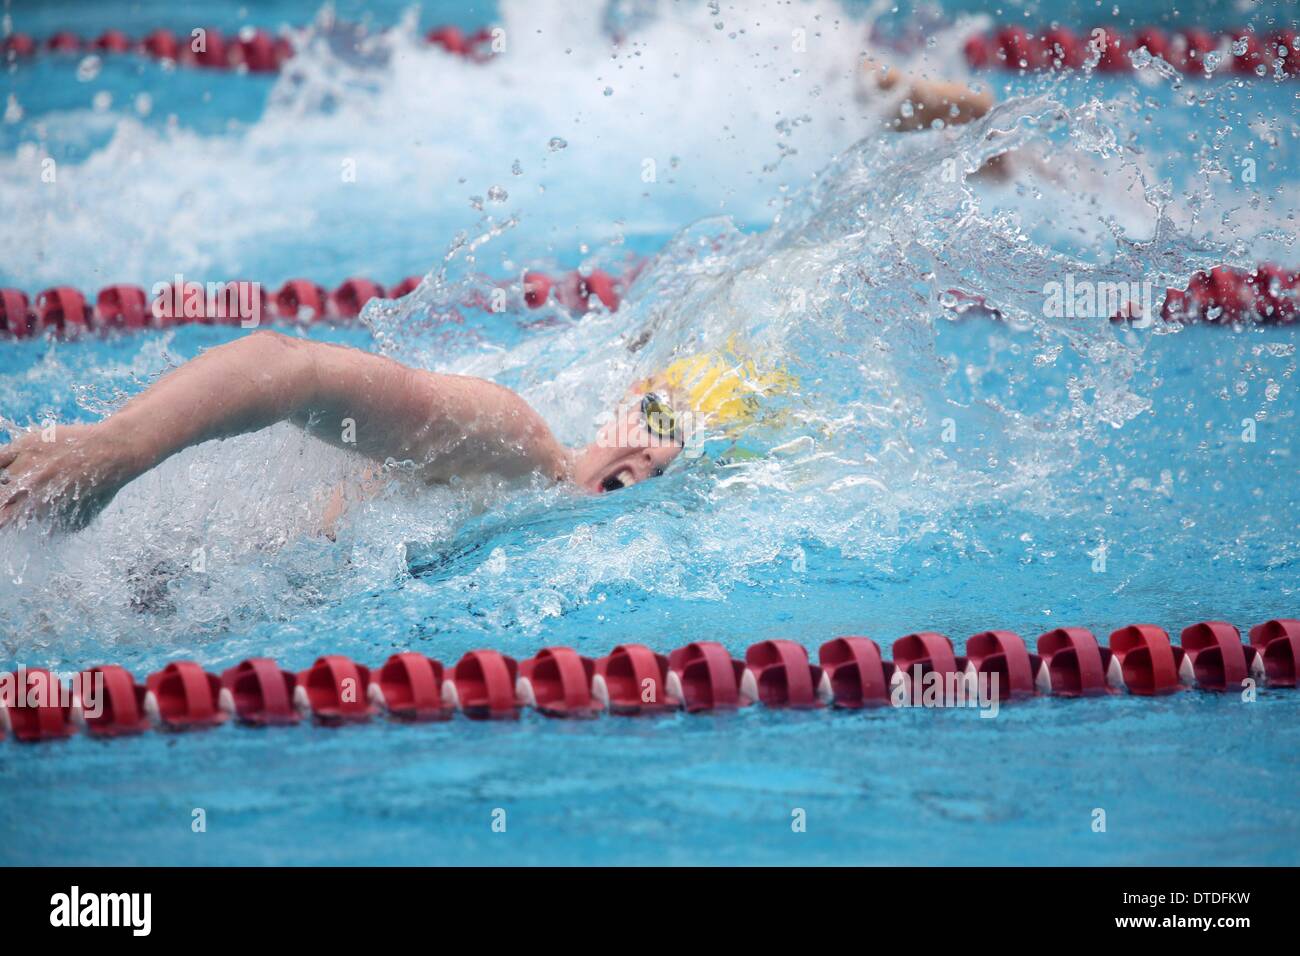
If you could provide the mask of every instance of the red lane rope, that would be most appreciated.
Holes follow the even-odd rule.
[[[156,330],[184,324],[239,324],[243,315],[236,302],[257,300],[260,318],[309,322],[354,320],[372,298],[402,298],[418,286],[421,277],[411,276],[388,288],[366,278],[348,278],[331,292],[307,279],[290,279],[272,294],[256,283],[241,281],[220,282],[222,292],[209,300],[204,283],[187,283],[183,291],[171,286],[151,302],[143,287],[122,284],[107,286],[91,297],[68,285],[48,288],[31,298],[21,289],[0,288],[0,334],[16,340],[47,334],[71,338],[86,332]],[[1264,263],[1251,272],[1223,266],[1195,273],[1184,290],[1168,289],[1159,310],[1162,321],[1230,325],[1246,323],[1290,324],[1296,321],[1300,295],[1300,272]],[[523,304],[537,310],[553,301],[577,315],[599,305],[616,312],[626,291],[641,269],[638,264],[618,277],[599,269],[554,276],[535,271],[525,272],[521,282]],[[995,317],[1001,314],[980,297],[954,293],[965,303],[973,302]],[[491,298],[480,296],[461,304],[470,308],[493,309]],[[1131,321],[1132,317],[1116,314],[1111,321]]]
[[[197,28],[203,30],[201,51],[193,31],[178,35],[167,29],[157,29],[138,39],[133,39],[120,30],[110,29],[93,38],[84,38],[70,31],[60,31],[40,42],[23,33],[13,33],[0,40],[0,53],[7,59],[27,58],[43,51],[59,54],[138,54],[183,65],[219,69],[246,69],[250,72],[276,72],[295,52],[286,37],[275,37],[262,29],[245,29],[229,36],[214,28]],[[476,62],[483,62],[491,57],[492,31],[486,28],[467,34],[453,26],[440,26],[427,31],[424,38],[427,43],[440,46],[448,52]]]
[[[1225,71],[1240,77],[1299,76],[1300,72],[1297,31],[1283,28],[1263,36],[1245,28],[1213,33],[1195,28],[1168,33],[1152,26],[1126,33],[1102,27],[1079,35],[1065,27],[1051,27],[1032,32],[1019,25],[1007,25],[987,34],[975,34],[965,42],[964,51],[968,63],[973,69],[999,68],[1021,71],[1080,69],[1091,56],[1097,56],[1096,70],[1103,73],[1121,73],[1134,69],[1129,53],[1144,48],[1188,75],[1207,74],[1207,56],[1216,54]]]
[[[331,291],[307,279],[292,279],[270,294],[258,283],[241,280],[223,282],[210,298],[205,283],[185,282],[183,289],[171,284],[151,301],[144,287],[122,284],[107,286],[91,297],[70,286],[51,287],[30,298],[22,289],[0,288],[0,335],[20,340],[49,333],[68,339],[87,332],[161,329],[186,324],[239,324],[248,315],[240,311],[239,303],[257,303],[259,317],[266,320],[329,321],[354,320],[372,298],[400,299],[415,289],[423,279],[412,275],[387,288],[366,278],[349,278]],[[640,270],[635,266],[619,277],[600,269],[554,276],[535,271],[525,272],[521,283],[523,304],[538,310],[553,300],[575,314],[584,314],[598,303],[613,312],[620,306],[624,290]],[[491,296],[477,295],[463,306],[491,310],[495,306]]]
[[[25,742],[59,739],[80,732],[93,736],[124,736],[155,729],[177,731],[213,728],[230,720],[249,725],[294,724],[307,717],[326,726],[368,721],[382,713],[402,721],[447,720],[458,712],[471,719],[516,719],[526,707],[552,717],[592,718],[602,714],[637,715],[683,710],[689,713],[734,710],[754,704],[780,709],[857,709],[880,706],[981,706],[1047,695],[1071,697],[1126,693],[1159,697],[1192,688],[1236,694],[1250,687],[1295,688],[1300,657],[1300,619],[1272,619],[1252,628],[1244,645],[1237,627],[1222,621],[1205,621],[1184,628],[1176,645],[1162,628],[1146,623],[1113,631],[1105,648],[1087,628],[1059,628],[1041,635],[1032,654],[1019,634],[988,630],[967,639],[964,656],[957,653],[949,636],[919,631],[893,642],[894,660],[885,660],[876,641],[862,636],[837,637],[822,645],[815,665],[803,645],[787,640],[767,640],[749,647],[742,662],[716,641],[695,642],[664,656],[640,644],[621,645],[595,661],[567,647],[547,647],[523,662],[489,649],[470,651],[451,667],[417,652],[400,652],[374,670],[340,655],[325,655],[297,675],[264,657],[246,660],[217,676],[191,661],[173,661],[141,682],[118,664],[89,668],[68,683],[37,667],[0,674],[0,732]]]
[[[1099,55],[1096,69],[1105,74],[1132,70],[1129,52],[1143,47],[1187,74],[1206,74],[1206,57],[1213,52],[1237,76],[1300,76],[1296,30],[1281,29],[1262,35],[1246,28],[1212,32],[1196,28],[1168,32],[1152,26],[1125,33],[1104,26],[1079,34],[1065,27],[1044,28],[1036,33],[1017,25],[1007,25],[987,34],[972,35],[963,46],[968,65],[976,69],[1040,70],[1081,68],[1095,47]],[[62,30],[39,42],[27,34],[14,33],[0,40],[0,53],[9,58],[27,58],[41,51],[68,54],[93,53],[135,53],[184,65],[220,69],[246,68],[251,72],[275,72],[294,52],[288,41],[260,29],[245,29],[229,36],[213,28],[203,28],[204,50],[195,51],[193,31],[181,35],[159,28],[136,40],[113,28],[91,38]],[[425,33],[425,41],[473,61],[482,62],[491,57],[492,30],[483,28],[467,34],[455,26],[438,26]]]

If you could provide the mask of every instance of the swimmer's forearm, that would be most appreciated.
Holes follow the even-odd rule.
[[[257,333],[210,350],[166,375],[102,424],[106,431],[121,443],[137,474],[147,471],[183,449],[203,442],[258,430],[292,417],[310,404],[317,388],[315,367],[311,354],[312,344],[272,333]]]

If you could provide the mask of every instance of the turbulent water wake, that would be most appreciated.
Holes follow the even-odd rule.
[[[590,440],[594,422],[630,385],[679,356],[731,344],[799,379],[740,439],[714,435],[701,458],[679,461],[663,479],[594,501],[561,489],[393,489],[352,509],[335,543],[314,532],[321,498],[363,466],[288,427],[188,451],[126,489],[93,527],[72,538],[30,530],[0,536],[0,629],[11,646],[50,646],[52,657],[77,657],[82,633],[93,628],[96,642],[227,638],[259,620],[290,620],[342,601],[363,617],[368,595],[398,588],[447,630],[537,629],[575,607],[654,596],[714,601],[813,546],[859,563],[857,575],[891,575],[904,548],[940,546],[977,553],[980,515],[1021,513],[1042,521],[1078,511],[1100,522],[1099,486],[1159,489],[1164,480],[1124,429],[1155,406],[1165,370],[1150,353],[1164,329],[1130,333],[1106,321],[1045,318],[1043,284],[1067,273],[1088,281],[1151,281],[1160,291],[1210,263],[1246,264],[1288,250],[1273,225],[1295,206],[1293,191],[1270,192],[1262,212],[1224,189],[1227,156],[1204,150],[1176,186],[1164,166],[1170,144],[1146,120],[1161,102],[1196,98],[1204,115],[1232,111],[1237,135],[1252,139],[1234,90],[1187,89],[1149,64],[1114,96],[1065,81],[1005,101],[971,126],[898,136],[881,128],[882,104],[861,101],[857,66],[869,30],[830,2],[776,7],[730,21],[703,8],[645,8],[613,48],[600,15],[575,16],[566,4],[520,2],[502,8],[509,50],[488,67],[465,64],[418,45],[412,23],[373,39],[362,56],[338,54],[325,21],[307,35],[262,118],[240,133],[215,137],[224,159],[208,162],[215,138],[120,119],[111,138],[69,174],[46,254],[10,236],[0,241],[8,268],[25,276],[140,276],[280,260],[290,210],[331,208],[341,159],[363,171],[340,216],[371,207],[357,231],[334,230],[353,256],[385,255],[395,228],[440,260],[416,294],[366,310],[374,347],[421,367],[487,376],[517,389],[574,445]],[[581,235],[592,263],[618,263],[627,236],[667,232],[693,219],[649,260],[616,314],[531,313],[520,305],[517,278],[504,315],[482,315],[459,305]],[[71,388],[85,372],[63,367],[55,348],[28,378],[1,384],[9,418],[40,417],[32,388]],[[1248,387],[1294,378],[1294,346],[1242,340],[1225,353],[1249,356]],[[0,160],[0,195],[24,217],[48,215],[50,200],[20,185],[33,150]],[[106,404],[175,360],[164,347],[146,345],[131,367],[96,370],[119,389]],[[955,63],[956,29],[926,48],[892,53],[903,64]],[[137,156],[154,171],[129,183],[116,206],[97,198],[109,178]],[[973,175],[997,155],[1009,154],[1018,180],[999,187]],[[125,203],[132,242],[108,247],[96,238]],[[790,52],[790,36],[806,28],[813,56]],[[964,309],[976,296],[1002,317],[996,322]],[[317,156],[320,179],[297,172]]]

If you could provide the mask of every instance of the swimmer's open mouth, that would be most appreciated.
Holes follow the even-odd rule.
[[[600,486],[602,492],[609,492],[622,489],[636,483],[636,477],[629,468],[623,468],[616,472],[607,476],[601,481]]]
[[[637,483],[637,479],[631,470],[625,468],[614,474],[608,476],[600,482],[600,488],[602,492],[609,492],[621,489]],[[650,473],[651,477],[658,477],[664,474],[663,468],[655,468]]]

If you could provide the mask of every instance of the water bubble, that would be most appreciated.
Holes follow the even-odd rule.
[[[603,91],[603,95],[607,97],[612,96],[614,92],[613,88],[609,86],[606,86]]]
[[[512,175],[519,176],[523,174],[522,166],[519,160],[515,159],[511,167]]]
[[[547,141],[549,150],[553,152],[567,148],[567,141],[560,137],[556,136]]]
[[[495,203],[504,203],[508,198],[508,192],[502,187],[494,185],[487,192],[487,199]]]
[[[105,112],[111,108],[113,98],[111,93],[105,90],[101,90],[95,94],[92,100],[92,107],[97,112]]]
[[[95,55],[90,55],[81,60],[78,65],[76,73],[77,79],[81,82],[88,82],[96,78],[99,74],[101,70],[102,64],[101,58]]]

